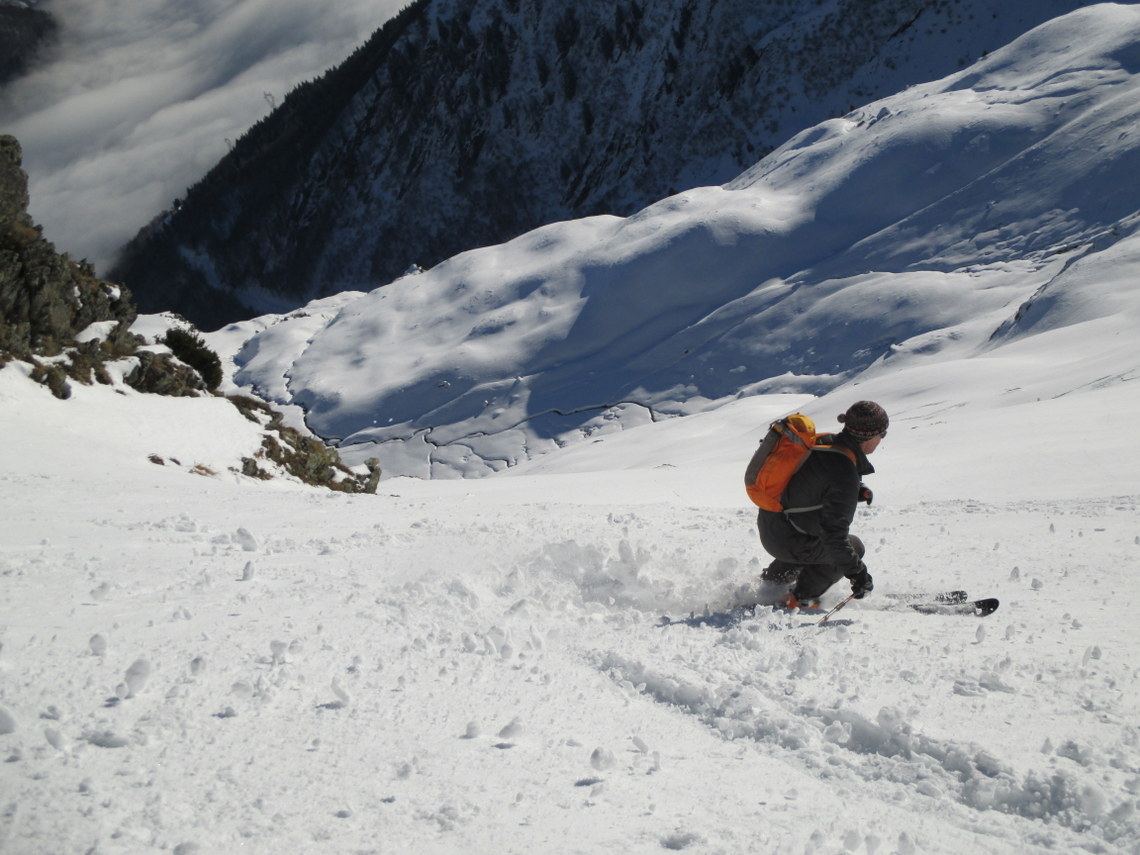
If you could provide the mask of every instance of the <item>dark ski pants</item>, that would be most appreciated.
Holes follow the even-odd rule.
[[[792,592],[799,600],[816,599],[844,577],[843,570],[831,564],[803,564],[776,559],[762,572],[762,578],[790,584]],[[861,560],[866,552],[863,542],[855,535],[848,535],[848,540]]]

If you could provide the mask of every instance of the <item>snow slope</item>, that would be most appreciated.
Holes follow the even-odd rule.
[[[1074,335],[1088,337],[1067,391],[1135,374],[1139,354],[1130,336],[1086,336],[1097,323],[1125,332],[1136,307],[1135,289],[1117,288],[1113,304],[1100,299],[1102,273],[1134,262],[1137,214],[1140,7],[1106,3],[1056,19],[946,80],[917,87],[801,133],[731,184],[683,192],[628,218],[600,217],[546,226],[506,244],[461,254],[429,271],[329,305],[229,327],[214,341],[234,360],[236,382],[305,409],[310,429],[341,444],[350,459],[378,456],[389,474],[448,477],[488,474],[602,433],[723,405],[739,396],[775,392],[824,393],[856,379],[902,371],[935,371],[959,359],[980,357],[1080,321]]]
[[[433,266],[467,249],[506,241],[543,224],[597,214],[629,215],[669,194],[729,181],[798,131],[871,100],[952,73],[1041,23],[1096,0],[1043,0],[1023,5],[997,0],[827,0],[790,0],[761,4],[742,0],[566,0],[520,3],[515,0],[419,0],[374,35],[355,55],[312,86],[300,89],[238,143],[172,210],[140,231],[106,275],[129,285],[144,311],[175,310],[207,330],[258,314],[292,310],[315,298],[384,284],[414,265]]]
[[[850,362],[738,372],[740,397],[695,371],[684,394],[643,373],[646,398],[567,446],[481,480],[388,478],[376,496],[348,496],[228,472],[256,439],[235,409],[217,401],[150,398],[79,385],[61,402],[14,364],[0,370],[0,786],[0,851],[22,855],[63,852],[134,853],[781,852],[812,853],[1140,853],[1140,693],[1136,663],[1140,518],[1135,275],[1140,244],[1117,190],[1132,129],[1098,136],[1103,209],[1047,207],[1081,188],[1033,183],[1041,208],[1009,208],[989,238],[950,217],[944,232],[905,229],[933,206],[967,202],[983,188],[947,194],[869,227],[864,250],[838,244],[827,279],[794,270],[746,303],[836,318],[828,348],[839,354],[870,346],[896,309],[906,332]],[[820,629],[807,616],[736,613],[764,563],[740,474],[769,420],[793,408],[808,411],[824,425],[857,397],[879,399],[893,416],[889,435],[875,455],[874,504],[856,516],[877,589]],[[316,402],[317,347],[327,353],[324,418],[370,417],[358,384],[418,384],[426,397],[457,326],[422,313],[418,332],[361,305],[384,292],[334,298],[301,313],[219,333],[215,338],[265,394]],[[672,199],[634,221],[573,223],[451,262],[450,270],[489,270],[503,259],[546,300],[553,326],[582,311],[580,292],[543,279],[542,239],[573,280],[575,252],[603,258],[591,234],[624,227],[641,241],[610,245],[613,276],[652,263],[668,286],[667,233],[683,240],[685,199],[735,199],[796,169],[796,157],[819,154],[818,182],[755,197],[805,214],[799,235],[835,233],[804,200],[810,190],[839,204],[844,182],[827,185],[828,166],[852,155],[829,141],[883,133],[903,114],[822,129],[822,150],[801,139],[734,188]],[[928,95],[983,100],[1064,133],[1125,108],[1131,82],[1123,33],[1136,10],[1110,4],[1078,20],[1082,43],[1052,65],[1083,85],[1064,94],[1019,87],[932,90]],[[489,326],[467,344],[474,371],[522,367],[519,396],[543,393],[534,343],[507,335],[513,302],[490,310],[497,293],[471,289],[464,298]],[[988,619],[917,615],[892,596],[948,587],[1002,599]],[[1055,53],[1072,21],[1064,19],[1022,51],[991,56],[986,85]],[[879,237],[892,227],[933,260],[842,274],[844,258],[911,245]],[[382,327],[424,348],[421,368],[359,331]],[[1081,166],[1044,136],[988,168],[995,183],[1036,147]],[[737,264],[728,249],[703,257],[711,279]],[[646,407],[695,411],[683,418],[634,419]],[[1074,251],[1047,254],[1059,234],[1083,236]],[[621,362],[595,356],[578,365],[611,374]],[[447,296],[443,268],[418,278]],[[692,310],[674,289],[661,287],[679,315]],[[844,330],[841,313],[857,310],[861,331]],[[918,154],[901,146],[892,160],[905,166]],[[397,284],[387,301],[414,299]]]
[[[241,452],[236,411],[200,400],[149,399],[146,416],[111,389],[79,387],[62,403],[11,366],[0,371],[0,753],[0,847],[6,853],[455,852],[948,853],[1140,852],[1140,699],[1136,667],[1140,498],[1130,438],[1140,401],[1127,382],[1069,396],[1070,373],[1050,370],[1058,350],[1040,350],[892,377],[887,408],[930,415],[896,421],[876,456],[875,503],[857,516],[878,589],[821,629],[802,616],[732,614],[763,563],[739,473],[769,418],[801,404],[834,413],[848,397],[752,396],[710,412],[630,430],[543,457],[504,476],[466,481],[391,479],[376,496],[346,496],[294,485],[189,474],[192,461],[223,466]],[[1003,600],[990,618],[923,616],[899,606],[890,595],[952,587]],[[1071,462],[1057,451],[1089,436],[1091,408],[1105,441]],[[182,468],[150,464],[148,455],[181,456]],[[985,444],[994,465],[976,465],[977,445]],[[1010,390],[1024,382],[1041,404]]]

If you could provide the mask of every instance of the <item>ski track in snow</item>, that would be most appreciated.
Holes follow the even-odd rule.
[[[483,501],[475,487],[467,499],[435,503],[397,494],[369,498],[215,485],[170,492],[168,483],[92,501],[88,489],[60,490],[36,475],[4,474],[0,683],[0,840],[5,852],[393,852],[781,851],[874,853],[1140,851],[1140,828],[1132,806],[1140,786],[1135,650],[1136,498],[1062,504],[946,502],[862,511],[857,527],[871,545],[879,594],[956,587],[1002,599],[991,618],[927,616],[887,609],[883,596],[852,604],[825,628],[802,616],[768,615],[722,620],[760,568],[748,509]]]

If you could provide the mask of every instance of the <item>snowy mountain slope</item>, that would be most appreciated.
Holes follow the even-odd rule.
[[[549,222],[598,214],[626,215],[679,190],[727,182],[797,131],[871,100],[956,71],[1043,21],[1088,4],[1087,0],[1041,0],[1029,5],[991,0],[879,0],[748,2],[593,0],[545,3],[510,0],[422,0],[407,7],[338,68],[298,90],[246,135],[168,214],[149,223],[127,247],[110,276],[131,286],[144,311],[177,310],[207,329],[253,313],[285,311],[311,299],[387,283],[414,264],[427,267],[473,247],[497,244]]]
[[[425,273],[337,303],[336,312],[301,312],[231,327],[213,340],[235,361],[235,381],[305,409],[311,429],[344,445],[348,457],[379,455],[388,474],[485,475],[582,439],[764,392],[823,393],[877,371],[933,371],[942,362],[983,355],[1050,328],[1110,315],[1119,321],[1134,312],[1135,291],[1127,286],[1137,223],[1137,6],[1106,4],[1059,18],[946,80],[916,87],[800,134],[729,185],[684,192],[628,218],[598,217],[547,226],[500,246],[464,253]],[[1128,334],[1084,340],[1070,389],[1135,375],[1139,353]],[[1104,269],[1119,271],[1119,279],[1103,282]],[[1096,295],[1111,289],[1111,305]]]
[[[61,402],[9,366],[0,372],[0,575],[5,593],[0,611],[0,847],[16,855],[56,852],[417,852],[781,852],[933,855],[1140,851],[1137,649],[1137,464],[1131,446],[1140,403],[1127,382],[1075,396],[1055,357],[1079,361],[1078,346],[1031,349],[1074,324],[976,357],[866,383],[894,414],[908,410],[876,454],[875,505],[860,511],[855,527],[870,545],[878,590],[821,630],[801,616],[732,616],[723,611],[753,584],[762,559],[738,474],[766,420],[797,405],[834,413],[842,400],[753,396],[709,412],[613,434],[531,462],[548,473],[459,481],[389,480],[379,496],[346,496],[278,482],[202,477],[146,461],[148,452],[214,455],[239,442],[225,408],[153,397],[154,415],[119,405],[114,390],[88,386]],[[1002,598],[1000,611],[985,620],[921,616],[893,605],[890,595],[950,586]],[[1071,469],[1058,467],[1058,449],[1089,435],[1091,411],[1103,435]],[[1011,483],[1003,455],[1021,447],[1037,461]],[[982,445],[995,463],[948,480]],[[1042,404],[1000,389],[1034,378]]]
[[[282,853],[652,852],[919,855],[1140,852],[1140,694],[1137,669],[1140,476],[1135,284],[1140,238],[1119,190],[1132,130],[1095,130],[1132,83],[1122,33],[1135,24],[1127,7],[1105,6],[1080,19],[1084,53],[1056,54],[1048,38],[1033,46],[1080,85],[1062,99],[1008,106],[1042,89],[972,90],[994,109],[1049,130],[1075,99],[1068,128],[1093,127],[1087,147],[1025,144],[989,170],[1009,182],[1032,154],[1062,156],[1050,180],[1074,176],[1071,187],[1028,182],[997,197],[990,235],[951,219],[893,244],[867,226],[865,249],[899,265],[858,271],[851,234],[804,260],[779,231],[823,241],[846,223],[815,225],[814,195],[840,198],[843,171],[791,180],[804,140],[767,176],[670,200],[628,223],[605,218],[549,228],[508,246],[460,257],[427,276],[440,301],[422,307],[396,287],[397,316],[362,312],[376,296],[347,293],[286,316],[266,317],[211,336],[266,395],[314,401],[315,347],[329,356],[320,393],[346,425],[370,403],[343,381],[388,384],[442,394],[431,383],[464,346],[473,372],[508,378],[519,397],[545,392],[537,358],[562,340],[527,341],[512,316],[573,328],[593,284],[652,264],[673,312],[718,329],[732,325],[669,275],[675,264],[728,261],[719,299],[746,276],[733,269],[732,246],[762,244],[798,267],[750,299],[824,315],[850,309],[880,332],[897,303],[914,334],[854,359],[832,376],[739,372],[741,396],[691,398],[741,363],[708,358],[685,392],[643,381],[655,407],[695,413],[651,422],[644,401],[597,419],[593,433],[489,478],[461,480],[389,478],[376,496],[342,494],[230,474],[227,463],[253,449],[257,432],[225,402],[132,396],[96,384],[61,402],[11,363],[0,371],[0,851],[22,855],[62,852]],[[893,417],[889,436],[875,454],[874,504],[857,515],[877,590],[820,630],[802,615],[734,614],[764,564],[740,472],[769,420],[797,408],[826,425],[856,397],[880,399]],[[892,596],[953,587],[1002,599],[988,619],[923,616],[898,606]],[[896,102],[875,126],[829,125],[857,144],[872,139],[909,167],[921,157],[898,141],[908,112]],[[931,205],[985,216],[967,203],[984,189],[965,190],[895,209],[896,223],[920,224]],[[361,331],[387,328],[429,344],[419,367]],[[520,456],[543,448],[537,429],[481,438]],[[852,352],[867,338],[835,321],[833,351]],[[609,310],[638,316],[649,299],[629,292]],[[832,145],[818,163],[875,163]],[[1048,206],[1085,190],[1086,206],[1055,215]],[[581,360],[614,374],[584,334]],[[632,373],[598,381],[598,389],[633,387]],[[704,202],[745,198],[755,186],[758,208]],[[1046,248],[1067,233],[1080,243],[1050,256]],[[718,245],[696,260],[667,249]],[[1024,66],[1005,85],[1043,75]],[[149,455],[179,458],[183,466],[153,465]],[[223,474],[190,474],[194,462]],[[775,222],[774,237],[749,231]]]

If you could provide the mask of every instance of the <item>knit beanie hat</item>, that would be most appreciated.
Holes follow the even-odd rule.
[[[876,403],[869,401],[859,401],[851,406],[847,412],[838,416],[838,421],[844,424],[844,431],[860,441],[866,441],[886,432],[889,424],[889,417],[883,408]]]

